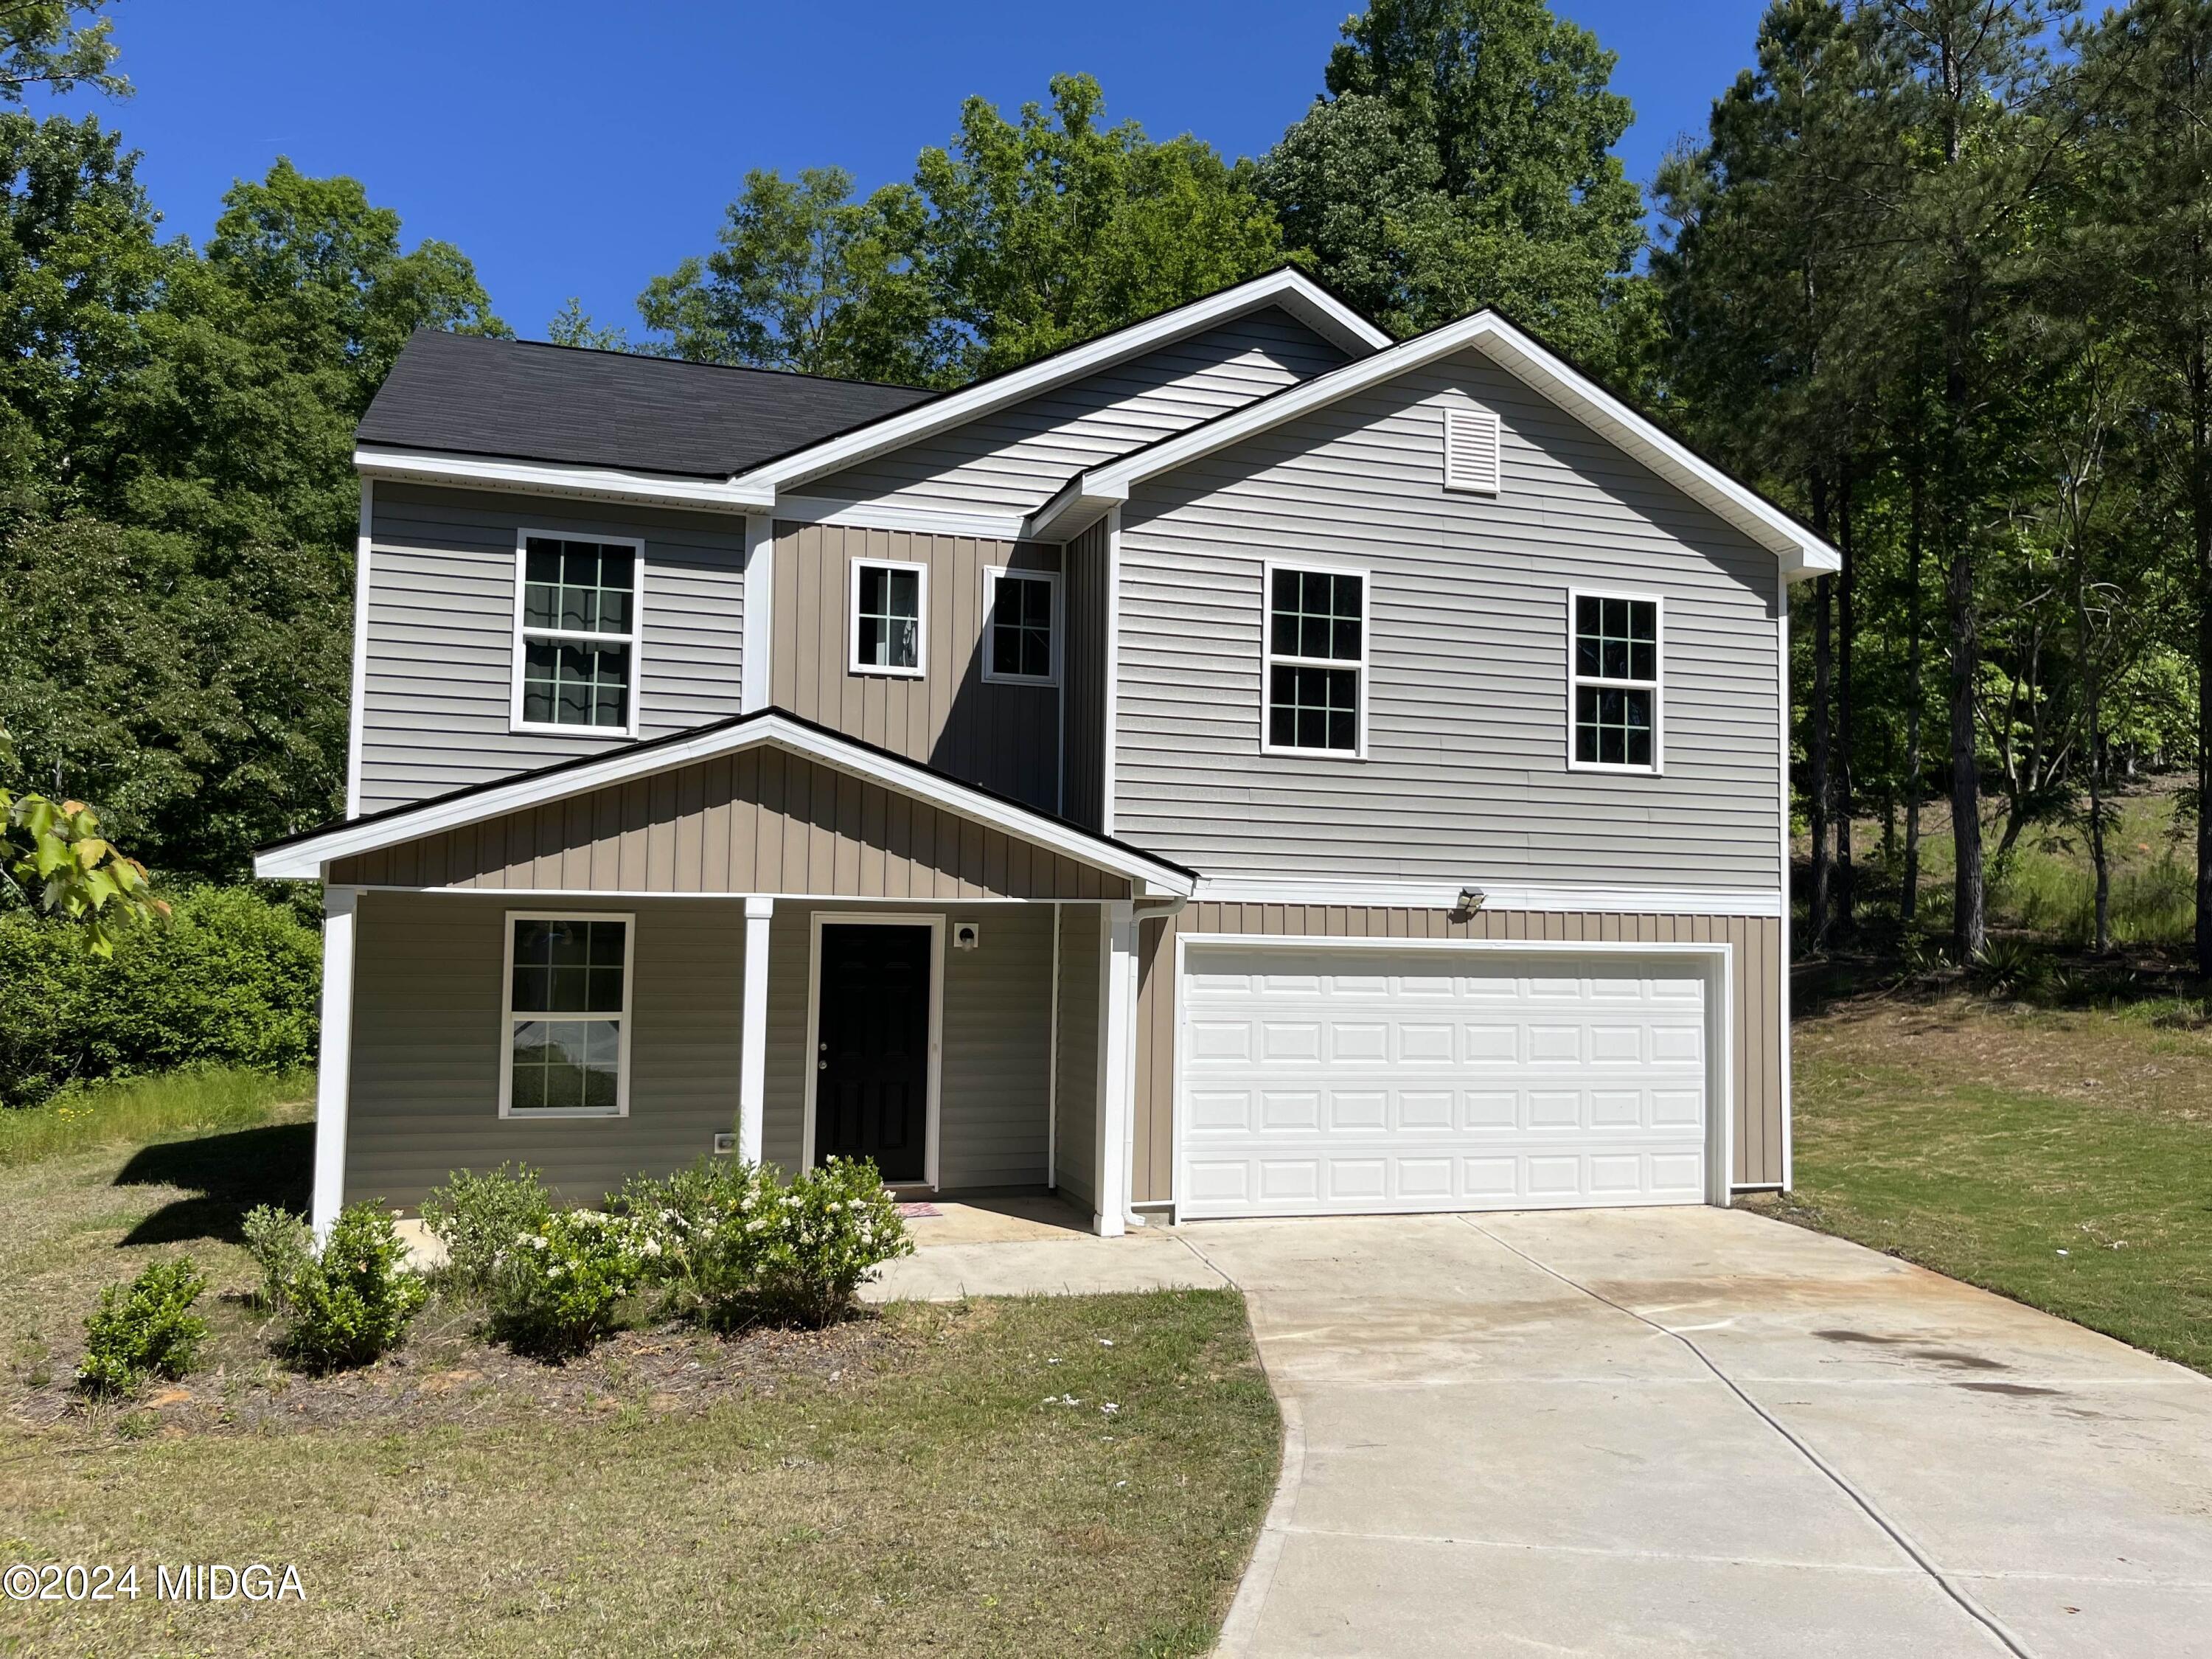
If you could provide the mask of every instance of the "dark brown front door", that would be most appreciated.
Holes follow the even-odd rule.
[[[815,1158],[872,1158],[885,1182],[911,1183],[924,1181],[927,1132],[931,949],[934,930],[923,925],[825,924],[822,931],[817,1031]]]

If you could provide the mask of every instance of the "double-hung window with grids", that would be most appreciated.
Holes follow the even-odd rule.
[[[1660,769],[1662,704],[1662,617],[1658,599],[1575,592],[1570,598],[1573,636],[1571,650],[1571,763],[1576,768],[1656,772]]]
[[[1267,601],[1263,747],[1268,750],[1358,757],[1364,752],[1367,577],[1364,572],[1270,564],[1266,572]]]
[[[637,731],[636,684],[641,544],[526,533],[520,548],[514,719],[517,726],[532,729],[592,729],[626,734]]]
[[[508,915],[507,993],[504,1021],[506,1065],[501,1097],[502,1116],[619,1116],[627,1113],[628,1037],[633,917],[600,913],[577,915]]]
[[[983,677],[986,681],[1049,685],[1057,683],[1056,636],[1058,578],[1054,573],[987,568],[984,573],[985,650]]]

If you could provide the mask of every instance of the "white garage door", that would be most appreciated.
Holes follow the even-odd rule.
[[[1394,951],[1367,946],[1206,946],[1192,944],[1183,988],[1182,1212],[1190,1218],[1700,1202],[1706,1197],[1706,1032],[1703,964],[1685,958],[1543,955],[1443,949]]]

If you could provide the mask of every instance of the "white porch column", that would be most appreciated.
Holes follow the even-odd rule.
[[[774,909],[774,898],[755,896],[744,900],[745,930],[739,1090],[738,1157],[749,1164],[761,1160],[764,1111],[770,925]]]
[[[1097,1210],[1093,1230],[1101,1237],[1118,1237],[1124,1232],[1130,1192],[1127,1150],[1133,1088],[1135,944],[1133,904],[1124,900],[1106,905],[1101,962],[1103,997],[1099,1098],[1096,1115],[1097,1142],[1095,1164]]]
[[[317,1237],[326,1238],[343,1203],[358,890],[325,887],[316,1120],[310,1217]]]

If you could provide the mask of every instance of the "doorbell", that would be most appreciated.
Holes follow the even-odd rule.
[[[952,927],[952,945],[957,950],[975,950],[980,946],[980,923],[972,921],[956,921]]]

